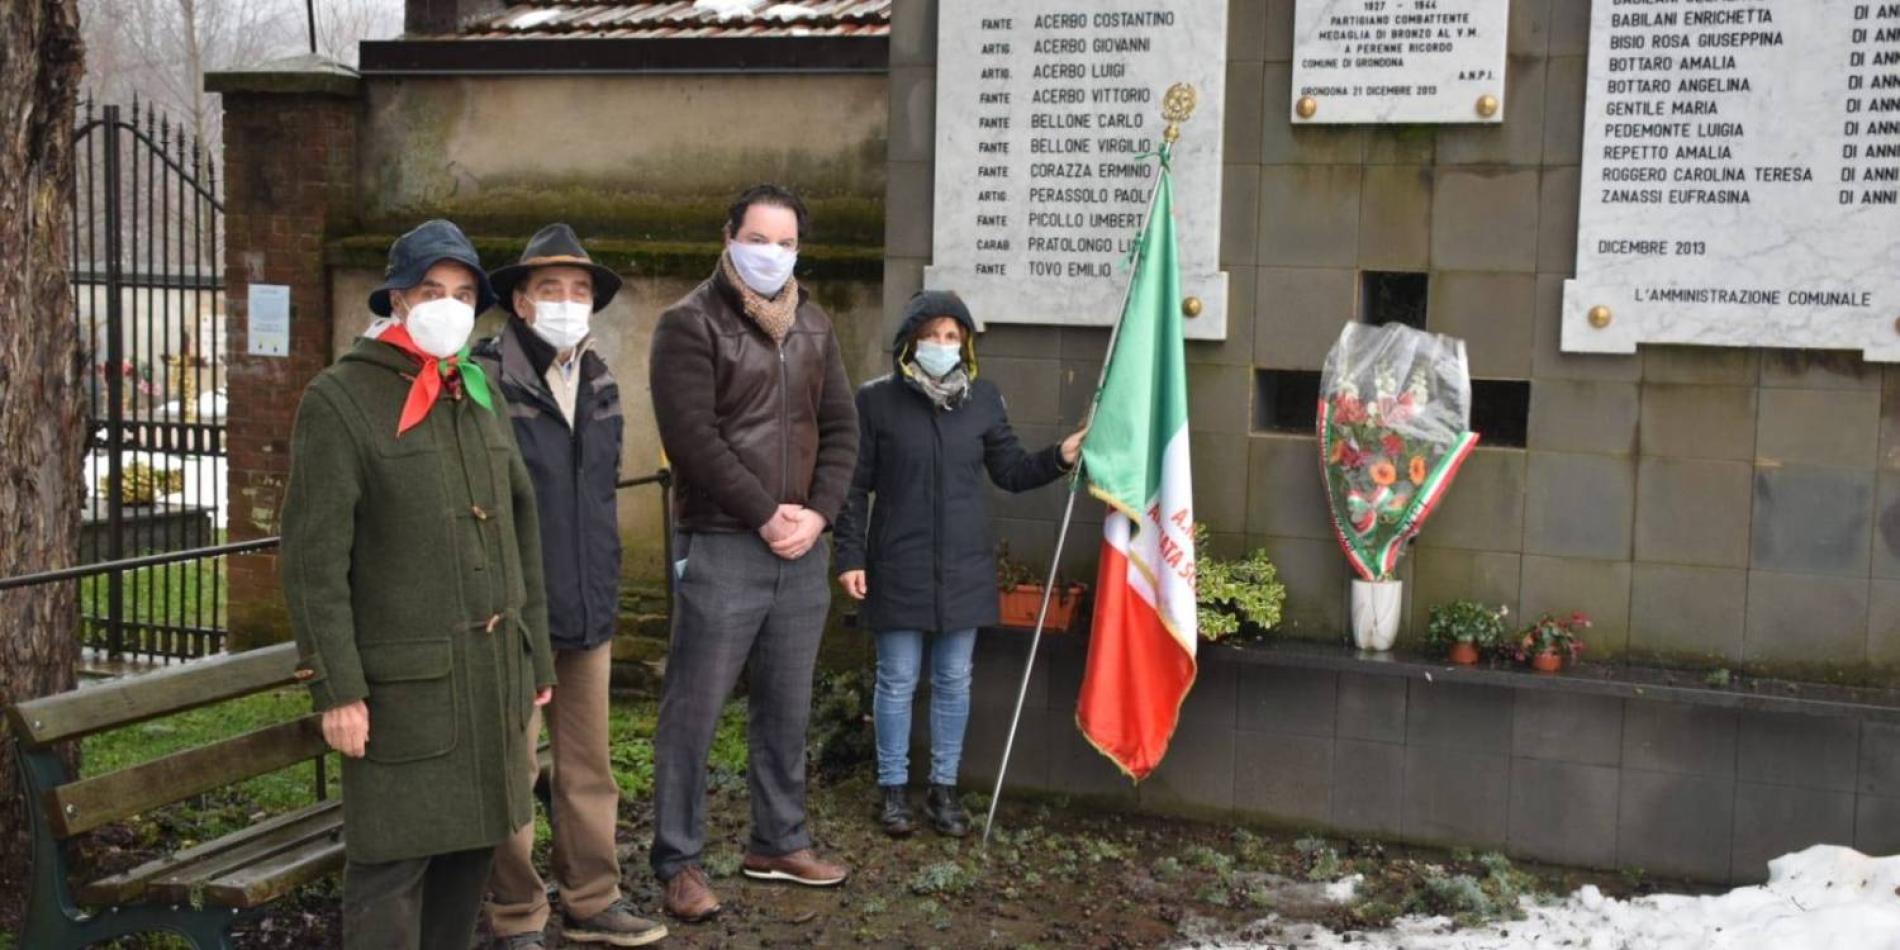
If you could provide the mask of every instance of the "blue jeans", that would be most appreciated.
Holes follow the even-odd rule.
[[[913,699],[923,663],[925,632],[913,630],[890,630],[876,633],[877,675],[873,704],[879,785],[907,785]],[[969,716],[972,656],[977,630],[967,629],[937,634],[931,637],[930,783],[952,785],[956,783],[964,734]]]

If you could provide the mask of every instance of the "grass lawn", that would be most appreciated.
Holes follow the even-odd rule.
[[[228,595],[224,558],[213,558],[137,569],[123,573],[123,616],[128,623],[167,626],[222,628],[225,624]],[[86,625],[98,631],[94,636],[103,638],[110,599],[108,577],[100,576],[79,580],[78,593],[82,617],[95,618],[97,623]],[[128,650],[167,646],[159,643],[137,644],[130,642],[137,634],[128,634]],[[145,633],[146,637],[161,636],[156,633]]]

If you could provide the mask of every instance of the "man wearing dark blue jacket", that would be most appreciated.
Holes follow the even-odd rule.
[[[564,941],[636,947],[663,939],[667,928],[635,915],[621,893],[615,836],[619,798],[609,758],[608,714],[611,643],[617,619],[620,554],[616,500],[624,429],[618,385],[591,343],[590,318],[612,301],[622,282],[612,270],[593,262],[567,224],[553,224],[534,235],[519,262],[492,272],[489,279],[510,317],[500,334],[475,351],[500,389],[536,495],[549,605],[549,625],[560,689],[545,709],[553,757],[551,789],[552,867],[563,909]],[[546,887],[532,865],[533,823],[499,846],[491,878],[490,923],[500,945],[513,950],[540,948],[550,911]],[[530,720],[528,750],[535,749],[542,717]],[[522,767],[536,770],[532,755]]]

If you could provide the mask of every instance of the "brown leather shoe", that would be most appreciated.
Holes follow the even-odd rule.
[[[712,890],[702,869],[695,865],[689,865],[665,883],[664,910],[669,914],[688,923],[702,922],[715,916],[721,908],[721,904]]]
[[[746,855],[743,862],[743,872],[748,877],[761,880],[783,880],[814,887],[829,887],[843,883],[849,876],[850,870],[842,865],[821,860],[811,849],[803,849],[792,853],[778,856]]]

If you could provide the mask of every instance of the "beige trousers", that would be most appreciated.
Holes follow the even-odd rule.
[[[589,651],[555,651],[555,669],[558,682],[552,701],[534,713],[527,728],[531,739],[538,739],[544,715],[549,730],[553,764],[551,777],[552,833],[551,873],[556,882],[566,916],[579,921],[600,913],[621,897],[620,872],[615,839],[619,794],[610,766],[608,719],[611,646],[603,645]],[[550,914],[546,886],[532,864],[534,825],[532,821],[498,846],[489,883],[491,893],[490,922],[498,937],[542,931]],[[539,770],[532,753],[538,742],[528,742],[530,778]]]

